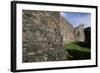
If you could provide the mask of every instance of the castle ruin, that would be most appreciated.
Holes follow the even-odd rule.
[[[23,51],[22,60],[24,63],[27,62],[36,62],[53,61],[61,61],[68,60],[68,52],[64,50],[64,48],[63,44],[72,42],[77,41],[84,41],[84,37],[83,26],[78,26],[80,27],[75,28],[67,21],[60,15],[60,12],[41,11],[27,10],[23,10],[22,13],[22,45],[23,49],[22,49]]]

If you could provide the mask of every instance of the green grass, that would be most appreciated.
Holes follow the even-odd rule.
[[[86,59],[90,59],[90,57],[91,49],[88,47],[84,45],[87,45],[87,43],[83,42],[71,42],[73,43],[65,44],[64,47],[66,50],[67,52],[68,50],[68,53],[73,57],[68,59],[72,60],[77,60]]]
[[[64,48],[65,47],[67,49],[71,50],[75,50],[85,52],[90,52],[90,49],[86,47],[82,47],[74,43],[68,43],[70,44],[65,44]]]

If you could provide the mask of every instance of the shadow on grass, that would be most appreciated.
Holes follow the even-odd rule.
[[[73,42],[73,43],[78,45],[82,47],[85,47],[90,48],[91,46],[92,45],[88,42]]]
[[[89,47],[90,45],[85,42],[71,42],[73,43],[65,44],[64,47],[66,50],[67,52],[68,50],[68,53],[72,56],[68,58],[70,59],[68,60],[84,60],[92,58],[91,57],[91,49]]]
[[[70,58],[69,56],[69,60],[84,60],[92,58],[91,57],[91,56],[90,52],[82,52],[75,50],[67,50],[68,52],[71,56]]]

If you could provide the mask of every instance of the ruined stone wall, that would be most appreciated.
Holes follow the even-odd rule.
[[[53,61],[59,61],[68,60],[68,54],[66,50],[65,52],[63,45],[64,47],[64,44],[76,41],[84,41],[84,33],[83,29],[84,30],[82,26],[76,27],[78,28],[73,28],[73,26],[60,15],[60,12],[44,11],[25,10],[23,10],[22,15],[22,39],[23,55],[22,59],[24,59],[21,61],[26,62],[36,62]]]
[[[75,37],[75,41],[82,41],[80,42],[85,41],[85,39],[84,28],[83,29],[84,25],[82,25],[84,24],[80,25],[74,29]]]
[[[74,42],[75,40],[74,33],[74,29],[72,25],[61,16],[60,19],[60,26],[61,34],[63,37],[63,44],[70,43],[70,42]]]
[[[60,23],[59,27],[60,25],[61,34],[63,37],[63,44],[67,44],[68,43],[77,41],[81,42],[85,41],[84,29],[84,25],[83,24],[76,27],[74,27],[66,20],[61,16],[60,17]]]
[[[60,24],[59,25],[60,18],[60,14],[59,12],[55,12],[41,11],[35,11],[27,10],[23,10],[22,23],[23,24],[22,31],[22,41],[23,47],[22,45],[23,49],[23,58],[22,56],[23,62],[35,62],[50,61],[59,61],[66,60],[68,59],[67,55],[68,56],[66,51],[65,51],[62,42],[63,44],[63,38],[61,34],[61,31],[59,26]]]

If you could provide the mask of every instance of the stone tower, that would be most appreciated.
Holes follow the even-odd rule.
[[[85,41],[84,29],[84,25],[82,24],[77,27],[76,26],[74,32],[75,34],[75,41]]]

